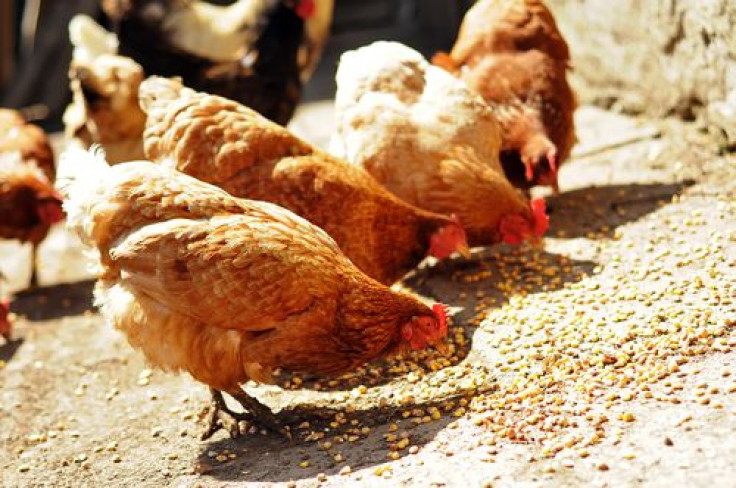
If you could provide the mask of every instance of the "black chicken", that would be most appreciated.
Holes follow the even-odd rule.
[[[103,8],[119,40],[119,54],[130,57],[141,64],[147,75],[180,76],[185,84],[195,89],[223,96],[247,105],[275,122],[284,125],[290,120],[301,97],[303,72],[312,67],[326,39],[335,0],[239,0],[228,6],[218,6],[199,0],[103,0]]]

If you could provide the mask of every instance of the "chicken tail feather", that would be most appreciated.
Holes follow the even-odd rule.
[[[104,180],[110,168],[106,160],[104,151],[99,145],[94,145],[88,150],[83,149],[80,145],[74,144],[64,151],[60,158],[57,170],[57,178],[56,185],[64,198],[64,209],[67,215],[67,226],[75,231],[87,243],[86,231],[89,218],[88,206],[93,195],[101,180]]]

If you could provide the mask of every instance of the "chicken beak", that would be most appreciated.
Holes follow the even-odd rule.
[[[470,259],[471,257],[471,251],[470,247],[466,244],[463,244],[457,248],[456,251],[462,256],[466,259]]]
[[[443,340],[435,344],[434,345],[435,350],[437,350],[441,355],[445,357],[449,357],[451,354],[450,348],[446,341]]]
[[[537,249],[539,249],[543,248],[543,238],[540,236],[532,236],[527,239],[527,242],[533,247]]]
[[[555,195],[559,195],[560,193],[559,183],[558,183],[557,179],[555,179],[552,184],[552,188],[554,196]]]

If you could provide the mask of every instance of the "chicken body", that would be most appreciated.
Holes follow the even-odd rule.
[[[488,245],[503,241],[518,244],[526,238],[541,235],[546,229],[546,217],[533,209],[528,199],[513,187],[504,175],[499,162],[500,133],[493,112],[483,100],[465,87],[463,83],[442,70],[432,66],[416,51],[397,43],[379,42],[342,55],[337,75],[336,115],[337,130],[332,142],[333,152],[364,168],[390,191],[406,201],[431,211],[456,215],[465,228],[471,245]]]
[[[0,154],[18,151],[23,161],[34,161],[35,165],[42,171],[48,181],[53,183],[55,176],[55,171],[53,151],[45,133],[41,128],[27,122],[20,113],[14,110],[0,108]]]
[[[576,99],[566,79],[566,73],[570,65],[569,49],[557,26],[551,13],[541,0],[479,0],[466,14],[455,44],[450,54],[440,53],[433,58],[433,62],[459,77],[491,104],[501,125],[503,138],[501,162],[507,175],[515,185],[525,188],[539,184],[557,187],[557,171],[560,164],[568,157],[575,140],[573,113],[576,107]]]
[[[45,134],[40,128],[26,123],[20,114],[12,110],[0,109],[0,238],[17,240],[31,243],[32,247],[31,273],[30,286],[37,286],[36,260],[37,248],[46,236],[51,226],[63,218],[61,198],[53,187],[55,172],[52,149]]]
[[[60,187],[68,199],[65,204],[69,215],[68,224],[99,256],[100,270],[94,297],[106,319],[126,334],[131,344],[142,351],[153,364],[167,371],[184,371],[215,389],[242,396],[239,385],[246,381],[269,382],[274,367],[325,375],[338,374],[404,347],[423,347],[441,341],[447,331],[443,313],[437,314],[413,297],[395,292],[365,276],[343,254],[328,235],[305,220],[276,205],[236,198],[220,189],[170,169],[144,161],[108,167],[101,158],[77,149],[62,156]],[[425,340],[407,342],[414,333]],[[80,164],[89,170],[80,174]]]
[[[69,74],[73,100],[64,113],[65,134],[68,138],[79,141],[85,149],[94,143],[102,145],[110,162],[115,163],[143,158],[142,137],[146,117],[138,105],[138,88],[144,77],[143,68],[130,58],[117,55],[117,39],[88,17],[79,14],[71,20],[69,28],[71,42],[75,46]]]
[[[268,201],[285,207],[325,230],[359,269],[379,282],[391,284],[415,267],[428,253],[440,259],[455,251],[466,252],[465,235],[460,225],[448,217],[424,211],[403,202],[378,185],[365,171],[325,154],[247,108],[232,101],[184,88],[178,82],[161,78],[150,78],[141,85],[141,105],[148,115],[144,149],[148,158],[220,187],[238,197]]]
[[[243,103],[283,126],[290,120],[301,97],[302,73],[312,69],[324,44],[332,12],[333,1],[295,0],[240,0],[227,7],[220,7],[194,0],[109,0],[102,4],[112,21],[120,41],[120,54],[131,57],[141,64],[148,75],[180,76],[188,86],[220,95]],[[310,22],[313,16],[317,23],[306,30],[305,21]]]

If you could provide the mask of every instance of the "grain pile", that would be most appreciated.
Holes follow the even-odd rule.
[[[736,262],[736,229],[729,217],[736,209],[736,202],[727,195],[720,196],[716,206],[706,201],[683,221],[676,207],[688,197],[695,203],[700,197],[683,194],[646,218],[611,234],[606,227],[587,237],[597,239],[593,259],[607,264],[599,267],[564,255],[532,249],[493,252],[470,270],[453,272],[459,298],[468,300],[462,284],[473,284],[475,303],[451,329],[451,358],[430,351],[363,368],[354,374],[333,380],[311,382],[295,375],[282,384],[293,391],[305,388],[336,392],[331,395],[338,404],[359,397],[372,408],[387,409],[390,420],[384,436],[389,460],[419,451],[411,442],[410,430],[420,424],[458,419],[482,427],[478,443],[492,446],[509,441],[536,445],[539,457],[571,456],[589,457],[589,448],[607,439],[619,443],[628,425],[635,424],[637,417],[627,406],[632,402],[696,403],[722,409],[721,395],[736,392],[736,378],[729,388],[711,388],[702,382],[692,385],[680,367],[708,353],[729,351],[736,347],[736,338],[730,334],[736,324],[734,278]],[[313,441],[342,461],[339,444],[358,442],[374,428],[349,405],[324,424],[301,424],[301,439]],[[624,459],[634,459],[635,453],[623,452]],[[723,370],[723,377],[730,377],[730,370]],[[553,238],[549,248],[559,247]],[[406,382],[397,380],[407,374]]]

